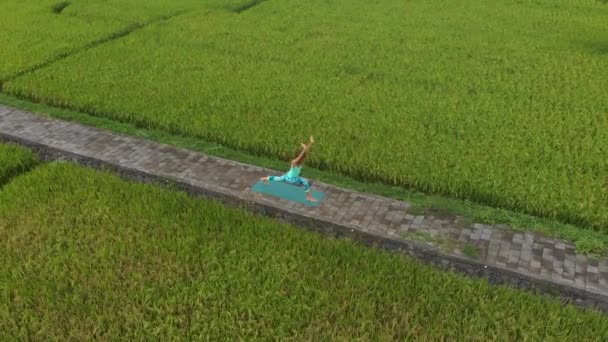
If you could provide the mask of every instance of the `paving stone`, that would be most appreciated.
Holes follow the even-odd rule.
[[[588,258],[587,262],[589,266],[590,265],[594,266],[599,267],[599,265],[600,261],[596,258]]]
[[[564,271],[564,263],[555,259],[554,258],[552,271],[561,275]]]
[[[448,232],[447,237],[454,240],[457,240],[461,229],[455,226],[447,226]]]
[[[530,271],[535,274],[536,274],[540,273],[541,265],[542,264],[538,261],[531,261],[530,266]]]
[[[374,212],[370,211],[368,211],[365,215],[365,216],[362,222],[362,225],[369,225],[372,220],[374,216]]]
[[[520,257],[521,252],[517,250],[513,249],[511,249],[509,253],[508,261],[507,266],[510,268],[517,268]]]
[[[0,106],[0,115],[11,113],[12,110],[9,108],[4,106]],[[24,126],[21,126],[21,130],[22,128]]]
[[[543,251],[541,263],[541,276],[544,274],[549,274],[553,268],[553,259],[552,250],[548,248],[544,248]]]
[[[576,272],[575,275],[575,285],[579,286],[577,287],[585,288],[586,286],[586,274],[584,273]]]
[[[540,274],[541,278],[548,279],[548,280],[552,280],[551,276],[551,272],[549,268],[545,267],[542,265],[541,264]]]
[[[598,288],[602,289],[607,288],[608,288],[608,274],[601,274],[599,277]]]
[[[481,239],[487,241],[489,241],[491,238],[493,231],[491,228],[484,228],[484,230],[482,232]]]
[[[492,263],[498,257],[501,240],[500,241],[501,234],[499,231],[495,230],[492,232],[492,236],[489,242],[487,256],[487,257]]]
[[[575,267],[576,261],[574,256],[570,255],[571,256],[568,256],[564,262],[563,266],[564,268],[564,274],[566,274],[573,277],[575,273]]]
[[[429,226],[430,230],[437,230],[441,229],[442,225],[442,220],[438,219],[435,219],[431,220],[426,220],[431,222],[430,223]]]
[[[508,236],[504,236],[503,234],[503,237],[500,242],[499,251],[499,256],[507,257],[507,259],[509,255],[511,250],[511,242]]]
[[[459,241],[464,244],[464,243],[468,243],[472,234],[472,231],[468,229],[461,229],[458,239],[458,241]]]
[[[553,280],[555,282],[564,282],[564,280],[560,273],[551,272],[551,280]]]
[[[352,217],[352,219],[362,222],[365,218],[366,213],[368,212],[367,208],[358,208]]]
[[[597,291],[599,286],[599,275],[597,274],[591,273],[587,273],[586,276],[586,288],[591,291]]]
[[[520,267],[528,269],[531,261],[531,250],[522,250],[520,254],[520,257],[518,263],[518,267]]]
[[[483,260],[488,260],[489,246],[489,240],[479,240],[477,246],[479,250],[479,254],[477,258]]]
[[[523,234],[518,232],[518,233],[513,234],[512,242],[515,243],[519,244],[523,243],[524,239],[524,238]]]

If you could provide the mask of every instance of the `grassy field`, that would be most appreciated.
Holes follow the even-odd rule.
[[[435,270],[404,257],[363,247],[346,240],[332,240],[238,210],[148,185],[127,183],[111,175],[63,163],[54,163],[39,167],[15,179],[0,191],[0,307],[0,336],[1,340],[24,339],[125,339],[158,338],[165,340],[178,338],[237,339],[353,340],[422,339],[588,340],[607,338],[608,321],[606,316],[561,305],[556,301]]]
[[[604,231],[608,230],[608,191],[607,184],[608,108],[605,48],[608,36],[604,28],[608,8],[595,0],[483,1],[463,0],[447,3],[440,1],[310,1],[305,3],[290,1],[265,1],[241,13],[214,4],[135,31],[127,36],[87,50],[4,84],[5,93],[179,134],[201,138],[253,153],[279,159],[291,158],[297,141],[314,132],[319,142],[310,158],[311,165],[370,181],[374,180],[431,193],[438,193],[588,226]]]
[[[307,167],[305,172],[307,177],[351,190],[378,195],[411,203],[409,212],[413,214],[459,215],[479,223],[494,224],[506,224],[517,230],[538,232],[543,235],[566,240],[575,243],[577,252],[596,255],[603,255],[608,247],[608,232],[590,229],[586,227],[569,224],[546,218],[524,214],[519,212],[482,205],[469,201],[464,201],[447,197],[429,195],[395,186],[378,183],[363,182],[339,173]],[[197,138],[172,134],[162,130],[137,127],[133,124],[117,121],[80,112],[53,107],[16,98],[12,96],[0,93],[0,102],[48,117],[81,123],[86,125],[184,148],[227,159],[271,169],[280,170],[286,166],[284,161],[255,155]]]
[[[37,158],[30,150],[11,144],[0,144],[0,187],[2,186],[10,179],[14,176],[26,171],[33,167],[37,162]]]
[[[193,0],[76,0],[65,1],[57,0],[5,0],[0,3],[0,72],[0,83],[17,75],[55,60],[93,44],[107,40],[129,31],[137,26],[190,9],[201,7],[199,1]],[[241,1],[231,1],[235,5]]]

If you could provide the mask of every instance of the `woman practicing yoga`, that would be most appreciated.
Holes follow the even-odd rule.
[[[303,185],[306,193],[306,197],[308,201],[313,202],[317,201],[312,195],[310,191],[310,185],[309,181],[299,176],[304,158],[310,147],[315,141],[311,135],[309,144],[307,145],[303,143],[301,145],[303,149],[300,153],[297,158],[291,161],[291,167],[288,173],[278,177],[276,176],[263,177],[261,180],[268,185],[268,181],[283,181],[290,184]]]

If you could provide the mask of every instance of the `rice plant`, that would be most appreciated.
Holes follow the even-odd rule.
[[[30,169],[37,163],[37,157],[30,150],[11,144],[0,144],[0,187],[2,186],[13,177]]]
[[[604,315],[561,305],[558,301],[437,270],[408,258],[362,246],[348,240],[333,240],[239,210],[147,185],[128,183],[108,174],[66,163],[51,163],[14,179],[0,193],[0,339],[147,340],[151,339],[260,340],[439,340],[561,340],[592,341],[606,339],[608,321]]]
[[[377,181],[421,191],[445,195],[591,227],[604,232],[608,230],[608,157],[608,91],[605,26],[608,8],[595,0],[452,1],[322,1],[268,0],[238,14],[238,4],[203,3],[202,7],[160,23],[151,24],[126,36],[83,51],[6,83],[3,90],[13,95],[186,136],[197,137],[259,155],[286,160],[297,142],[313,132],[320,142],[309,160],[312,166],[346,174],[365,181]]]

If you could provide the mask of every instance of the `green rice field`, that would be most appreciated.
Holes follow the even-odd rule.
[[[0,3],[0,75],[1,82],[54,61],[62,57],[108,40],[114,39],[140,26],[196,8],[200,8],[200,1],[192,0],[72,0],[68,1],[54,0],[5,0]],[[216,6],[238,7],[243,1],[238,0],[226,1],[217,0]],[[210,6],[214,1],[209,1]]]
[[[37,158],[30,150],[11,144],[0,144],[0,187],[6,183],[11,178],[16,175],[26,171],[33,167],[37,162]]]
[[[531,340],[594,341],[608,338],[608,321],[605,315],[562,305],[555,300],[439,271],[402,256],[361,246],[348,240],[333,240],[239,210],[153,186],[125,182],[112,175],[66,163],[50,163],[14,178],[0,192],[0,340],[140,340],[144,339],[265,340]]]
[[[291,158],[297,142],[314,133],[318,143],[310,157],[310,165],[369,181],[376,181],[520,211],[606,231],[608,227],[608,91],[608,30],[608,7],[597,0],[399,1],[297,1],[293,0],[253,2],[187,1],[75,1],[58,15],[49,9],[53,3],[7,0],[0,11],[0,23],[12,31],[0,30],[0,44],[11,47],[0,50],[2,91],[18,97],[223,144],[240,150],[277,159]],[[133,25],[140,22],[144,26],[99,44],[87,45]],[[40,44],[30,30],[50,31],[50,37]],[[151,19],[181,13],[161,21]],[[45,67],[25,71],[43,62]]]

